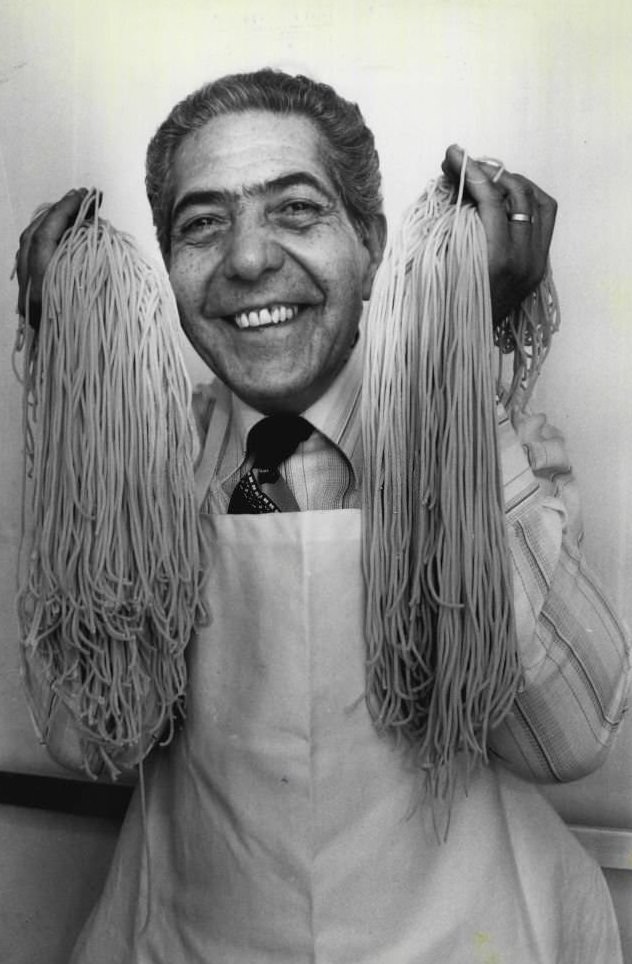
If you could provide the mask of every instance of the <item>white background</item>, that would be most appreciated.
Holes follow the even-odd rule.
[[[9,366],[15,323],[16,286],[9,278],[19,233],[39,203],[56,198],[73,186],[97,185],[105,192],[103,214],[157,255],[143,184],[145,143],[175,101],[203,82],[227,72],[270,65],[331,82],[345,97],[358,101],[376,135],[382,161],[387,212],[393,220],[437,172],[446,146],[456,140],[473,154],[501,157],[509,169],[524,172],[559,200],[559,214],[551,258],[562,305],[563,324],[538,389],[536,402],[565,433],[583,493],[587,552],[621,614],[632,623],[631,441],[632,411],[628,381],[632,350],[632,245],[629,183],[632,116],[632,9],[625,0],[535,0],[403,0],[367,2],[284,0],[103,0],[0,0],[0,226],[0,343],[0,768],[45,771],[51,767],[32,735],[17,680],[17,639],[13,602],[19,517],[21,460],[20,391]],[[564,815],[581,822],[632,828],[632,731],[628,723],[608,764],[595,776],[552,793]]]

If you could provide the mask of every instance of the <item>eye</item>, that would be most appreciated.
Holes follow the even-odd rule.
[[[212,236],[220,230],[227,220],[224,216],[217,214],[206,214],[199,215],[185,222],[178,227],[177,232],[181,237],[194,241],[204,240]]]
[[[208,214],[196,217],[186,225],[186,230],[191,231],[202,231],[216,226],[223,220],[217,215],[213,215]]]
[[[298,200],[286,202],[283,206],[283,210],[293,214],[302,214],[314,211],[319,209],[317,205],[313,202]]]
[[[323,205],[313,200],[302,198],[295,198],[283,201],[276,207],[276,215],[279,220],[289,226],[293,226],[300,227],[307,226],[318,221],[323,211]]]

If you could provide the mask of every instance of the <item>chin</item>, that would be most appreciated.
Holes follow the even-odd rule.
[[[248,386],[228,384],[232,391],[247,404],[264,414],[289,413],[299,414],[311,405],[321,395],[323,390],[319,390],[314,386],[298,385],[278,379],[264,386]]]

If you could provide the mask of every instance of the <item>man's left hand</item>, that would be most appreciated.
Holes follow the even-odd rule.
[[[556,201],[522,175],[501,171],[492,164],[468,158],[465,177],[466,197],[475,203],[486,232],[493,320],[499,322],[521,303],[527,295],[535,289],[544,276],[555,221],[557,206]],[[442,166],[443,173],[457,184],[459,183],[464,151],[456,145],[451,145],[447,150]],[[522,215],[521,219],[512,221],[512,215]]]

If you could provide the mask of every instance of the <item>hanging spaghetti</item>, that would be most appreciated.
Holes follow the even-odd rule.
[[[199,593],[201,573],[199,532],[193,485],[194,426],[191,420],[190,389],[178,342],[179,330],[174,299],[166,278],[142,256],[132,239],[96,216],[95,192],[88,192],[74,224],[63,237],[44,277],[41,321],[37,335],[23,318],[18,343],[24,347],[24,422],[26,463],[32,479],[32,523],[24,534],[18,608],[27,691],[41,675],[51,695],[44,711],[37,693],[30,693],[33,712],[44,741],[61,704],[81,738],[84,766],[90,772],[104,764],[115,774],[118,760],[129,753],[142,755],[156,738],[169,739],[184,696],[186,681],[185,648],[202,610]]]
[[[511,574],[507,548],[496,438],[496,393],[502,379],[494,370],[493,330],[484,229],[473,205],[462,203],[463,176],[458,194],[444,177],[432,183],[410,211],[390,245],[376,279],[368,313],[363,397],[364,477],[364,563],[366,583],[367,691],[369,706],[378,727],[406,737],[420,766],[427,771],[435,799],[452,799],[456,755],[462,752],[468,768],[485,757],[487,736],[511,708],[521,676],[513,618]],[[557,302],[549,276],[538,291],[505,326],[497,340],[502,350],[515,351],[514,380],[501,399],[509,409],[524,406],[557,323]]]

